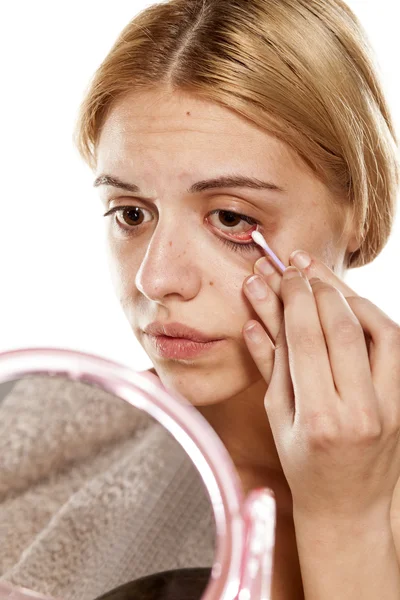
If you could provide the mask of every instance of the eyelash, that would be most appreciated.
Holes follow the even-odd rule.
[[[249,252],[256,248],[258,248],[258,244],[254,242],[242,243],[232,241],[218,236],[217,239],[222,243],[226,245],[231,249],[236,252],[238,251]],[[215,209],[208,214],[215,214],[221,212],[225,212],[230,213],[236,216],[245,221],[251,225],[257,225],[261,226],[261,222],[256,219],[252,218],[248,216],[231,210],[219,209]],[[124,206],[114,207],[107,212],[103,216],[110,216],[114,213],[121,212],[126,209],[132,209],[137,208],[141,209],[141,207],[137,207],[132,205],[133,206]],[[118,227],[122,230],[126,232],[127,230],[122,227],[118,223]]]

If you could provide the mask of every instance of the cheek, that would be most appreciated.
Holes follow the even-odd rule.
[[[135,279],[141,263],[141,259],[136,249],[130,246],[110,241],[108,245],[108,257],[109,269],[113,286],[120,300],[123,300],[127,295],[131,295],[135,287]]]
[[[294,250],[301,249],[307,250],[330,266],[337,250],[335,239],[331,223],[321,211],[315,210],[314,214],[302,214],[291,220],[279,231],[275,238],[271,240],[271,246],[273,250],[286,266],[289,264],[289,256]]]
[[[252,264],[246,272],[242,269],[233,271],[230,274],[226,273],[227,277],[221,278],[217,276],[209,280],[210,285],[208,286],[211,298],[214,305],[210,308],[217,310],[221,317],[221,321],[228,323],[236,323],[237,327],[241,328],[246,320],[255,318],[256,314],[252,305],[244,293],[243,287],[245,279],[251,275],[253,271]],[[212,281],[213,286],[210,287]]]
[[[335,264],[338,254],[339,249],[338,244],[338,238],[332,226],[332,221],[325,217],[316,222],[313,223],[309,233],[308,242],[308,247],[311,253],[315,255],[320,260],[330,268]]]

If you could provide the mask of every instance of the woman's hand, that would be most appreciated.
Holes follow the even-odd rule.
[[[293,266],[281,276],[274,267],[272,275],[260,277],[266,284],[267,297],[256,299],[249,291],[245,282],[244,289],[263,325],[255,321],[247,322],[243,330],[248,348],[259,370],[269,385],[265,397],[265,406],[284,473],[292,492],[294,510],[299,514],[344,519],[385,511],[389,513],[393,492],[400,474],[400,327],[369,300],[359,296],[324,264],[313,257],[311,265],[301,273]],[[244,331],[251,324],[260,335],[259,341],[252,341]]]

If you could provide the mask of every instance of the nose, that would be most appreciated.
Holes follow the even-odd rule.
[[[183,222],[178,228],[175,221],[175,225],[164,225],[162,229],[160,223],[153,234],[145,255],[135,278],[135,283],[138,290],[150,300],[159,303],[165,303],[165,299],[171,296],[176,296],[184,300],[189,300],[197,295],[201,284],[200,270],[199,266],[201,259],[191,243],[189,232],[185,231]]]

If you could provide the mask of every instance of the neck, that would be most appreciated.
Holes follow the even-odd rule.
[[[280,515],[292,516],[292,502],[290,490],[283,472],[264,405],[264,398],[267,388],[265,380],[261,378],[257,382],[240,394],[226,401],[213,405],[197,406],[196,408],[215,430],[226,448],[235,466],[241,480],[242,486],[245,494],[256,488],[263,487],[268,487],[274,490],[277,503],[277,510]]]

